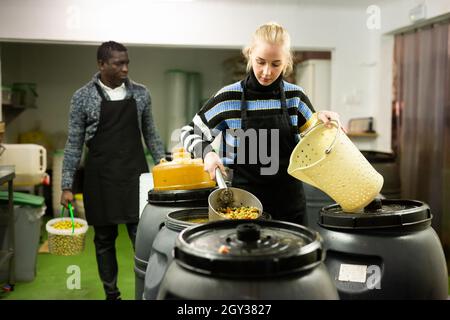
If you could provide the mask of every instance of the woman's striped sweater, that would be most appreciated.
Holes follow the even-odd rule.
[[[211,144],[216,136],[220,133],[223,133],[220,153],[224,164],[232,164],[235,157],[235,153],[225,152],[224,142],[229,146],[239,147],[239,143],[238,139],[230,133],[234,129],[242,129],[241,122],[241,99],[243,91],[241,82],[236,82],[221,89],[211,98],[210,98],[202,108],[194,117],[192,122],[181,129],[181,138],[184,148],[188,151],[193,153],[195,157],[202,157],[212,150]],[[293,132],[297,132],[295,141],[299,141],[299,132],[303,131],[309,127],[315,121],[314,108],[305,94],[302,88],[296,85],[283,81],[283,83],[288,111],[293,128]],[[251,84],[255,82],[253,73],[246,78],[246,97],[248,113],[249,118],[256,114],[261,115],[279,114],[281,105],[279,85],[276,85],[276,89],[269,91],[265,90],[258,84]]]

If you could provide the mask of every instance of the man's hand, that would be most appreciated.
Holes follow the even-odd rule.
[[[214,152],[211,152],[207,153],[204,159],[204,170],[210,174],[210,178],[215,181],[215,170],[218,166],[224,177],[227,177],[226,173],[225,168],[222,163],[219,156]]]
[[[74,198],[72,191],[68,190],[64,190],[62,193],[61,198],[61,202],[60,200],[61,205],[62,205],[66,208],[68,208],[68,204],[69,202],[73,202]]]

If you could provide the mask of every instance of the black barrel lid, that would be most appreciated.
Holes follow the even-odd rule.
[[[175,190],[159,191],[152,189],[148,192],[148,203],[153,204],[183,203],[190,202],[206,201],[206,206],[207,204],[209,194],[216,188],[202,188],[204,189],[182,190]]]
[[[428,205],[423,202],[415,200],[389,199],[376,199],[359,213],[352,213],[344,212],[340,206],[336,204],[324,207],[320,210],[319,225],[326,228],[351,229],[371,229],[390,228],[407,227],[430,222],[432,218],[431,211]]]
[[[166,227],[172,230],[176,231],[180,231],[190,226],[197,225],[199,224],[191,221],[191,219],[206,219],[206,223],[209,218],[208,211],[208,207],[203,207],[201,208],[195,208],[173,211],[167,214],[165,222]]]
[[[361,150],[361,152],[367,160],[371,163],[386,163],[395,162],[396,158],[396,157],[393,153],[389,153],[376,151],[365,150]]]
[[[209,208],[207,207],[202,207],[196,208],[183,209],[170,212],[166,215],[165,226],[170,229],[178,232],[190,226],[198,225],[200,222],[193,222],[193,220],[206,220],[200,223],[205,223],[209,222],[209,216],[208,212]],[[258,219],[271,220],[271,215],[264,211]]]
[[[177,239],[174,254],[177,263],[183,267],[195,272],[217,276],[234,278],[265,277],[295,273],[313,268],[324,260],[325,254],[322,248],[322,239],[318,233],[307,228],[296,224],[278,221],[256,220],[221,220],[185,229]]]

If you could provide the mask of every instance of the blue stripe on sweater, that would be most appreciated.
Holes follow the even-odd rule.
[[[228,119],[225,121],[229,129],[240,129],[241,127],[241,119],[237,118],[232,118],[234,119]],[[298,117],[295,115],[291,115],[290,118],[292,126],[296,126],[298,123]]]
[[[228,119],[225,121],[230,129],[237,129],[241,128],[241,119],[239,118],[231,118],[233,119]]]
[[[224,87],[220,90],[219,90],[215,96],[216,96],[224,92],[228,92],[232,91],[237,92],[242,92],[242,89],[241,82],[239,81]],[[283,81],[284,89],[286,91],[300,91],[304,93],[304,89],[298,85]]]
[[[212,108],[204,113],[205,118],[208,122],[213,118],[219,114],[223,112],[240,110],[240,100],[226,100],[228,101],[224,101],[217,104]]]
[[[312,114],[311,110],[308,107],[304,102],[300,101],[299,106],[299,111],[304,117],[307,121],[311,118]]]
[[[238,144],[238,139],[231,135],[232,134],[226,133],[225,136],[225,140],[227,144],[227,145],[232,146],[236,146],[237,148]]]
[[[215,96],[225,92],[242,92],[242,89],[241,82],[239,81],[224,87],[217,92]],[[297,85],[284,81],[283,82],[285,91],[300,91],[304,93],[304,89],[301,87]]]
[[[215,117],[220,114],[224,112],[235,111],[241,111],[241,102],[238,100],[228,100],[219,103],[209,110],[204,113],[205,117],[208,122]],[[249,111],[281,109],[281,101],[278,99],[274,99],[272,100],[257,100],[247,101],[247,107]],[[287,99],[286,102],[288,108],[293,108],[301,105],[304,102],[301,102],[299,97],[292,97],[294,98]],[[299,109],[302,114],[306,115],[306,111],[302,112],[300,108]],[[309,110],[305,104],[302,108],[305,108]]]
[[[298,122],[298,118],[297,115],[291,115],[290,118],[291,124],[294,126],[296,126]]]
[[[231,91],[238,92],[242,92],[242,87],[239,80],[239,82],[234,83],[224,87],[217,92],[215,96],[217,96],[222,93],[227,92],[233,92]]]
[[[297,85],[284,81],[283,80],[284,86],[284,90],[287,91],[300,91],[304,93],[304,89],[301,87]]]

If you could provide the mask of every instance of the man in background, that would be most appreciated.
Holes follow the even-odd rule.
[[[62,191],[61,204],[67,207],[69,202],[74,202],[72,189],[75,172],[80,162],[83,145],[86,144],[88,150],[85,168],[83,198],[87,222],[94,227],[94,240],[99,274],[108,300],[120,300],[120,292],[117,286],[118,267],[116,258],[115,243],[118,233],[118,224],[126,224],[128,233],[134,247],[136,233],[139,216],[139,175],[149,171],[143,150],[141,134],[156,164],[164,157],[164,147],[154,124],[151,108],[151,98],[145,86],[131,81],[128,77],[129,60],[126,46],[113,41],[101,43],[97,51],[97,62],[99,70],[87,84],[75,92],[71,101],[69,120],[68,137],[65,148],[62,175]]]

